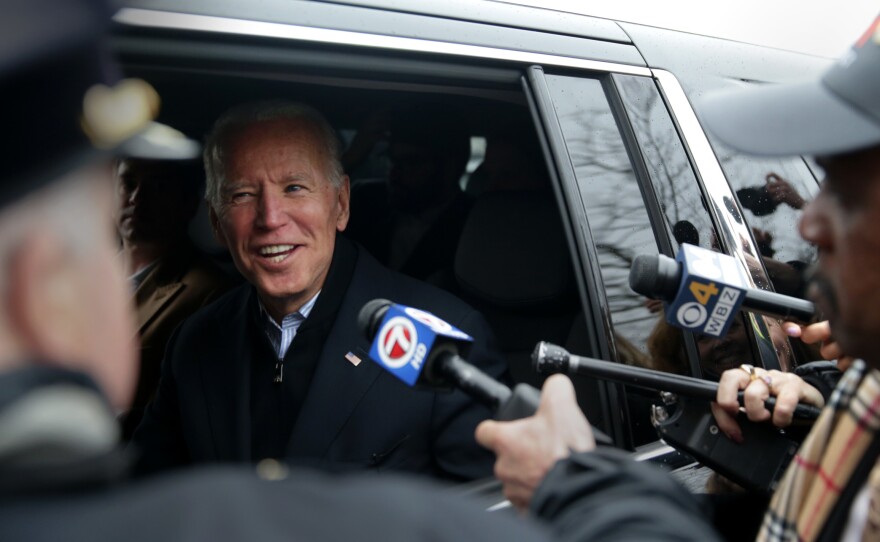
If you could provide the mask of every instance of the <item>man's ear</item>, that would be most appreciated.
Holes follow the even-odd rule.
[[[81,314],[82,304],[90,302],[79,283],[75,262],[66,251],[64,246],[58,238],[46,232],[36,232],[27,236],[13,252],[8,265],[8,287],[6,303],[10,322],[23,348],[38,360],[65,360],[74,359],[80,354],[84,338]]]
[[[340,232],[344,231],[347,226],[350,216],[350,180],[348,175],[343,175],[342,179],[342,183],[338,191],[337,200],[339,207],[339,214],[337,218],[336,230]]]
[[[214,209],[213,205],[208,202],[208,212],[214,236],[218,243],[219,243],[224,247],[228,249],[229,247],[227,240],[222,230],[219,218]]]

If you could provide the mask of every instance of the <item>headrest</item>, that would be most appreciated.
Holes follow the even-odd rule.
[[[541,191],[489,192],[476,200],[461,235],[454,263],[454,273],[459,286],[467,294],[506,309],[542,310],[575,303],[573,272],[569,251],[557,206],[552,194]]]

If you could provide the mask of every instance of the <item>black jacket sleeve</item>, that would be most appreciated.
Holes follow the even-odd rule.
[[[600,449],[593,452],[575,454],[555,466],[538,489],[531,503],[531,512],[547,523],[558,539],[565,542],[582,541],[693,541],[708,542],[720,540],[708,522],[709,513],[687,490],[666,473],[652,465],[633,461],[626,453],[611,449]]]
[[[798,366],[794,371],[800,377],[819,391],[827,402],[833,390],[836,386],[842,376],[842,372],[837,368],[836,363],[829,361],[815,361]]]
[[[490,451],[476,444],[474,434],[479,423],[492,417],[492,411],[468,396],[462,390],[455,390],[450,393],[440,391],[435,394],[431,418],[431,444],[433,455],[439,469],[447,479],[461,481],[474,480],[492,476],[495,457]],[[453,324],[475,337],[475,341],[468,357],[468,361],[494,379],[508,385],[510,381],[505,361],[494,347],[494,338],[487,322],[478,312],[469,309],[463,319]]]

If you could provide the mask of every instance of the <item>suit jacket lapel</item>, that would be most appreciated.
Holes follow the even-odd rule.
[[[177,292],[184,288],[184,284],[180,282],[180,275],[178,262],[170,255],[157,263],[154,269],[147,275],[134,292],[137,308],[138,333],[142,335],[159,314],[165,309],[174,298]]]
[[[367,259],[361,254],[356,264],[342,302],[326,340],[306,397],[294,426],[288,448],[288,455],[294,457],[324,457],[328,449],[364,395],[383,371],[379,366],[367,359],[369,344],[356,327],[357,315],[362,305],[369,299],[371,276],[363,262]],[[346,356],[350,352],[362,360],[355,366]],[[354,250],[350,245],[341,250]],[[337,243],[349,243],[338,239]]]
[[[294,457],[324,457],[333,441],[341,430],[361,399],[381,373],[382,369],[367,359],[366,349],[362,347],[346,348],[342,345],[354,344],[339,337],[340,333],[331,333],[329,339],[336,342],[329,343],[323,353],[302,408],[295,424],[288,447],[288,455]],[[356,366],[344,357],[350,351],[363,361]]]
[[[145,331],[171,302],[179,291],[183,289],[185,285],[180,282],[176,282],[165,285],[156,286],[142,304],[138,305],[137,314],[139,325],[138,334],[143,335]],[[140,285],[142,287],[146,285],[146,281]]]
[[[206,406],[217,460],[243,462],[251,460],[250,395],[250,377],[249,370],[253,354],[250,316],[249,311],[254,302],[253,287],[249,285],[242,285],[240,294],[234,296],[227,304],[228,309],[216,314],[218,337],[205,337],[205,346],[198,356]]]

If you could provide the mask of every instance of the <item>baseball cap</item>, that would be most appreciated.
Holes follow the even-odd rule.
[[[112,17],[105,0],[4,0],[4,18],[0,22],[0,123],[4,161],[0,173],[0,207],[96,157],[110,153],[149,159],[191,159],[199,154],[199,145],[174,129],[154,122],[160,106],[159,96],[147,82],[135,79],[124,79],[109,53],[105,37]]]
[[[880,17],[878,17],[852,48],[817,80],[803,83],[766,86],[718,92],[708,95],[696,103],[696,110],[709,131],[723,142],[737,150],[751,154],[773,156],[798,154],[809,155],[826,155],[858,150],[880,144]]]

